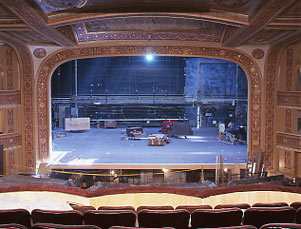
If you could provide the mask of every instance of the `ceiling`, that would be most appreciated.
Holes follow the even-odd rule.
[[[182,41],[209,42],[217,43],[226,47],[235,47],[243,45],[252,45],[269,44],[301,31],[301,0],[271,0],[267,1],[259,0],[128,0],[0,0],[0,31],[17,39],[29,44],[68,46],[77,46],[82,44],[118,40],[137,40],[141,41],[150,40],[159,41],[163,40],[167,41],[178,40]]]

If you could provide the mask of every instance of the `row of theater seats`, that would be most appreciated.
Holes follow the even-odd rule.
[[[296,223],[301,225],[301,208],[296,210],[293,206],[278,206],[282,203],[265,204],[263,203],[245,209],[246,204],[220,205],[214,209],[207,205],[183,205],[174,210],[172,206],[141,206],[135,211],[134,207],[128,206],[113,207],[107,206],[99,207],[97,211],[90,206],[74,207],[79,210],[59,211],[35,209],[30,213],[24,209],[0,210],[0,224],[17,223],[29,228],[38,223],[50,223],[66,225],[93,225],[103,229],[107,229],[113,226],[141,227],[154,228],[170,227],[178,229],[193,228],[209,228],[226,227],[246,225],[251,225],[257,228],[269,223]]]
[[[102,228],[92,225],[64,225],[60,224],[40,223],[36,223],[30,228],[33,229],[100,229]],[[300,224],[288,223],[269,223],[271,224],[266,224],[260,227],[260,229],[300,229],[301,225]],[[0,224],[0,228],[3,229],[28,229],[28,228],[22,225],[18,224]],[[114,226],[113,226],[108,229],[173,229],[175,228],[168,227],[152,228],[134,227]],[[214,228],[210,228],[213,229],[222,229],[220,228],[227,229],[257,229],[256,227],[249,225],[241,225],[243,226],[222,227]]]
[[[213,209],[212,205],[180,205],[175,208],[172,206],[167,205],[163,206],[139,206],[135,211],[135,208],[131,206],[101,206],[96,210],[130,210],[138,212],[145,209],[152,210],[170,210],[185,209],[189,211],[191,214],[194,210],[201,209]],[[251,205],[247,203],[223,204],[215,205],[214,209],[234,208],[232,207],[243,209],[247,209],[251,207],[281,207],[290,206],[297,210],[301,207],[301,202],[297,201],[299,202],[294,202],[289,205],[288,203],[284,202],[262,203],[255,203]],[[95,210],[97,209],[92,206],[86,206],[72,205],[72,208],[81,212],[82,213],[84,213],[88,210]]]

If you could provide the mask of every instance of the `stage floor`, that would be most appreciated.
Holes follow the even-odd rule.
[[[241,144],[231,145],[219,142],[217,138],[217,128],[207,128],[193,129],[194,134],[186,139],[179,139],[171,138],[170,143],[163,146],[148,146],[148,140],[120,140],[124,137],[126,137],[125,128],[108,129],[100,128],[92,128],[88,131],[80,132],[70,132],[56,128],[53,132],[51,160],[52,164],[109,164],[215,164],[217,155],[223,155],[224,163],[246,163],[247,159],[247,143]],[[160,134],[160,128],[144,128],[144,137],[148,137],[151,134]],[[66,134],[66,137],[57,137],[61,134]]]

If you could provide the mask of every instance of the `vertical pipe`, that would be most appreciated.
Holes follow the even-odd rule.
[[[215,177],[215,184],[218,185],[218,158],[220,157],[216,156],[216,164]]]
[[[201,122],[200,115],[200,105],[197,105],[197,129],[201,128],[200,127],[200,120]]]
[[[75,78],[75,82],[74,80],[75,88],[75,116],[78,117],[78,109],[77,104],[78,88],[78,63],[76,58],[75,61],[74,70]]]
[[[78,87],[77,83],[78,84],[77,80],[78,82],[78,65],[77,60],[76,58],[74,67],[75,81],[75,96],[79,95],[78,94],[78,88],[76,87]]]

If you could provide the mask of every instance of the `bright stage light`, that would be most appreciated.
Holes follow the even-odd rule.
[[[146,57],[147,61],[152,61],[153,59],[153,55],[151,54],[147,54]]]
[[[165,174],[166,173],[169,171],[167,168],[163,168],[162,170]]]

